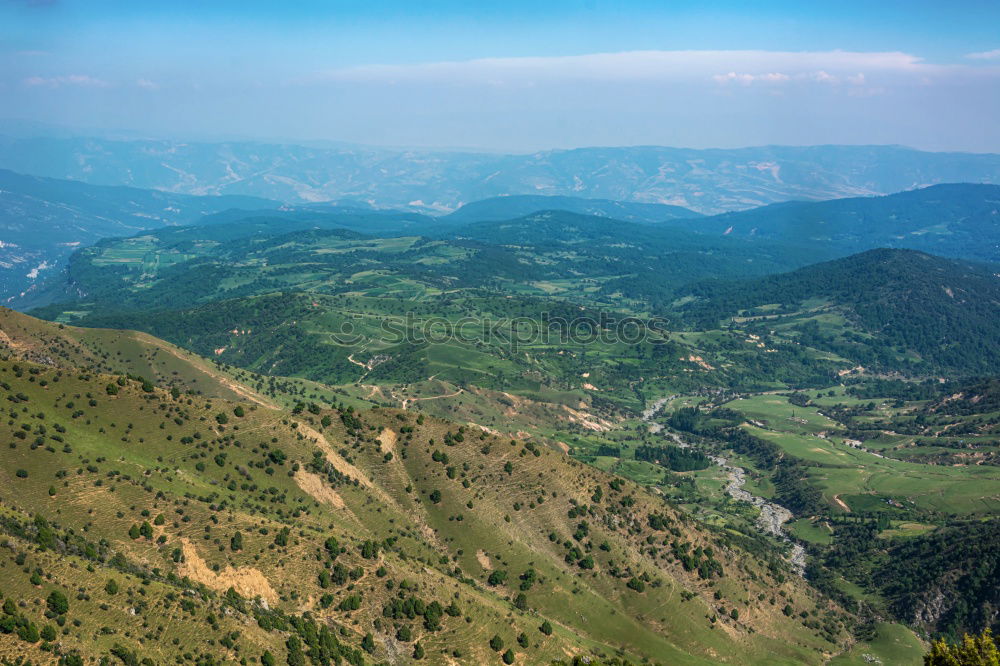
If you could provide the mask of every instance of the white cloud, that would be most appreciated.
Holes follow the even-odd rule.
[[[717,83],[724,84],[737,82],[743,85],[749,85],[753,82],[754,76],[750,74],[738,74],[735,72],[730,72],[726,74],[717,74],[712,77]]]
[[[776,72],[761,74],[738,73],[732,71],[725,74],[717,74],[712,76],[712,80],[721,84],[737,83],[746,86],[759,82],[777,84],[788,82],[791,78],[788,74]]]
[[[705,51],[641,51],[579,55],[575,56],[498,58],[396,65],[366,65],[333,70],[320,74],[319,79],[344,82],[419,83],[490,82],[497,85],[557,80],[624,81],[704,81],[729,82],[745,85],[760,82],[779,83],[802,77],[826,82],[879,73],[915,74],[933,75],[949,68],[927,63],[917,56],[900,52],[861,52],[839,51],[805,52],[759,51]]]
[[[966,54],[965,58],[980,60],[1000,60],[1000,49],[995,49],[993,50]]]
[[[148,90],[158,90],[160,86],[155,82],[144,78],[140,78],[136,81],[136,85],[141,88]]]
[[[783,84],[791,82],[808,82],[832,85],[838,85],[845,83],[855,86],[866,86],[867,79],[864,73],[835,75],[823,70],[808,72],[802,72],[791,75],[777,72],[758,74],[731,72],[713,75],[712,80],[722,85],[735,84],[746,86],[753,84]]]
[[[106,81],[86,75],[73,74],[69,75],[50,77],[33,76],[24,79],[25,85],[33,87],[43,87],[56,88],[64,86],[73,86],[86,87],[105,88],[111,85]]]

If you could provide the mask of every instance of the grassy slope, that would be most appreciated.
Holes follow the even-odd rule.
[[[159,387],[232,400],[242,400],[268,407],[291,407],[303,400],[330,402],[334,400],[357,406],[372,406],[370,402],[307,379],[266,376],[201,357],[185,349],[143,332],[128,330],[84,328],[42,321],[6,308],[0,308],[0,350],[17,358],[68,368],[83,368],[104,373],[130,375],[147,379]]]
[[[831,666],[866,666],[870,664],[894,664],[919,663],[926,648],[908,628],[897,624],[883,623],[878,626],[875,638],[870,641],[857,643],[848,653],[839,656],[830,661]],[[880,660],[875,662],[872,658]]]
[[[4,401],[10,416],[0,430],[16,446],[0,449],[3,513],[26,520],[34,512],[94,543],[102,542],[150,576],[148,586],[101,561],[85,562],[75,555],[38,552],[27,540],[11,535],[0,555],[10,575],[3,593],[28,603],[25,613],[42,622],[35,600],[62,586],[71,600],[71,618],[83,622],[60,639],[67,649],[99,652],[118,642],[161,661],[185,651],[233,656],[216,641],[224,631],[239,629],[241,654],[254,655],[266,647],[281,656],[284,635],[259,630],[246,614],[223,615],[219,597],[231,584],[246,597],[262,594],[272,606],[295,614],[307,610],[343,629],[351,645],[372,628],[390,594],[385,581],[413,580],[419,596],[446,604],[456,597],[465,619],[444,617],[442,632],[427,634],[416,621],[412,628],[433,661],[445,661],[442,649],[478,663],[498,661],[485,642],[498,632],[526,664],[582,652],[618,649],[676,663],[808,663],[836,650],[765,600],[771,594],[801,610],[816,610],[816,602],[801,582],[777,583],[757,559],[721,543],[714,545],[727,575],[713,588],[682,569],[661,544],[675,537],[651,531],[644,517],[653,510],[671,515],[680,539],[702,545],[721,541],[629,483],[620,494],[609,490],[610,477],[545,448],[523,456],[524,446],[469,430],[463,443],[447,448],[452,465],[466,474],[470,488],[445,476],[446,467],[430,459],[451,425],[430,419],[418,426],[412,414],[383,410],[364,413],[360,438],[348,434],[333,411],[334,425],[318,433],[320,414],[296,425],[288,413],[245,402],[245,417],[234,416],[234,402],[201,396],[173,398],[157,388],[148,393],[131,381],[113,397],[104,390],[113,377],[21,364],[20,377],[9,360],[0,364],[0,378],[11,387],[4,396],[23,394],[28,401]],[[353,590],[362,594],[362,607],[352,613],[319,608],[318,574],[325,564],[321,542],[332,533],[346,550],[336,561],[363,571]],[[551,532],[568,542],[580,519],[568,519],[569,499],[588,504],[596,487],[605,489],[605,500],[588,517],[592,543],[609,542],[610,553],[594,548],[594,573],[564,563],[565,548],[548,540]],[[333,477],[335,484],[307,476],[304,466],[318,449],[344,470],[344,455],[352,457],[357,485]],[[542,578],[527,594],[530,612],[517,611],[511,604],[517,575],[531,565]],[[664,583],[638,594],[607,574],[612,557],[620,568]],[[406,656],[411,648],[392,639],[395,629],[386,623],[375,632],[377,657]],[[171,572],[201,584],[193,617],[176,607],[184,585],[165,579]],[[162,513],[167,521],[154,529],[166,542],[128,538],[129,527]],[[508,586],[488,587],[479,549],[491,564],[511,572]],[[374,561],[360,558],[362,541],[396,539]],[[740,620],[709,621],[717,605],[740,608]],[[24,651],[27,645],[8,635],[0,639],[7,655]],[[293,530],[287,547],[274,546],[274,534],[285,525]],[[117,578],[123,591],[109,599],[102,586],[108,577]],[[267,464],[266,455],[278,447],[288,456],[283,465]],[[244,535],[244,549],[236,553],[227,546],[237,529]],[[536,630],[544,615],[557,628],[550,638]],[[547,493],[551,497],[534,509],[512,507]],[[33,587],[24,572],[42,568],[43,585]],[[204,621],[208,611],[220,618],[220,629],[209,631]],[[528,649],[517,647],[513,638],[522,631],[530,637]],[[452,576],[456,565],[472,580],[464,583]],[[133,617],[129,611],[142,597],[148,603]],[[613,506],[627,495],[635,498],[632,507]],[[439,505],[427,500],[433,489],[442,491]],[[348,593],[334,586],[334,606]],[[229,413],[229,423],[220,427],[214,416]],[[173,562],[174,549],[180,548],[184,562]],[[407,443],[401,427],[414,427]],[[21,566],[13,562],[20,552],[27,558]],[[392,460],[384,460],[390,446],[397,452]],[[714,588],[722,592],[722,601],[712,600]],[[683,602],[682,588],[696,595]],[[390,443],[389,430],[403,438]]]

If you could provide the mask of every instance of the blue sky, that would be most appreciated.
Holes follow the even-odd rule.
[[[661,144],[700,147],[771,144],[896,143],[936,150],[1000,151],[1000,2],[923,1],[662,2],[521,2],[307,2],[0,0],[0,116],[89,128],[126,129],[149,135],[198,138],[322,139],[386,145],[460,147],[518,151],[589,145]]]

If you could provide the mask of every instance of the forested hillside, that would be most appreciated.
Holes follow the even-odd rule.
[[[949,369],[969,374],[996,372],[1000,364],[1000,347],[994,334],[1000,311],[1000,278],[995,267],[944,259],[909,250],[875,250],[790,272],[743,282],[704,282],[679,291],[680,303],[678,310],[693,326],[714,327],[724,318],[737,316],[764,328],[784,319],[790,322],[803,343],[884,368]],[[816,314],[836,310],[855,331],[835,331]]]
[[[791,201],[696,220],[670,223],[709,234],[761,239],[827,248],[840,254],[850,254],[879,247],[915,249],[934,254],[971,260],[1000,262],[1000,185],[957,183],[938,185],[881,196],[837,199],[820,202]]]

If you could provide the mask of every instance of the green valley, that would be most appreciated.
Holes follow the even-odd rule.
[[[628,479],[650,499],[723,539],[787,583],[804,580],[827,606],[804,614],[762,592],[744,591],[743,601],[785,611],[830,645],[790,642],[844,664],[865,654],[888,662],[919,657],[920,636],[955,635],[981,627],[992,597],[974,592],[991,570],[968,566],[989,540],[1000,508],[1000,441],[992,380],[1000,365],[991,337],[999,306],[995,268],[903,250],[877,250],[781,273],[804,260],[792,246],[709,240],[700,234],[554,212],[503,222],[441,227],[428,236],[362,234],[328,218],[256,217],[107,240],[73,255],[65,279],[46,286],[48,305],[35,311],[55,324],[7,314],[11,353],[28,360],[144,379],[175,394],[243,400],[262,410],[281,408],[327,426],[350,412],[453,423],[476,441],[507,442],[527,461],[543,455],[580,472]],[[424,535],[499,517],[518,534],[559,534],[548,526],[528,530],[512,513],[543,505],[544,493],[497,506],[503,494],[455,501],[442,488],[417,485],[411,471],[379,478],[403,452],[377,445],[370,460],[330,444],[351,469],[366,470],[368,502],[408,508],[407,497],[421,487],[449,511],[446,523],[434,518]],[[461,570],[492,571],[495,558],[543,573],[538,554],[507,552],[518,540],[486,549],[486,534],[462,528],[447,556]],[[653,627],[650,611],[628,606],[614,611],[648,624],[622,631],[639,642],[619,647],[631,655],[707,655],[674,638],[670,646],[644,642],[686,622],[672,610]],[[432,445],[422,451],[456,482],[475,469],[473,462]],[[686,569],[711,582],[714,568],[670,541],[655,539]],[[920,595],[909,592],[895,560],[927,564]],[[935,542],[969,532],[949,558],[931,562]],[[622,568],[570,543],[590,571]],[[613,645],[612,634],[581,637],[573,651]],[[591,603],[577,584],[569,607],[583,609]],[[598,503],[620,482],[609,480],[591,496]],[[600,585],[590,590],[596,600],[617,597]]]

